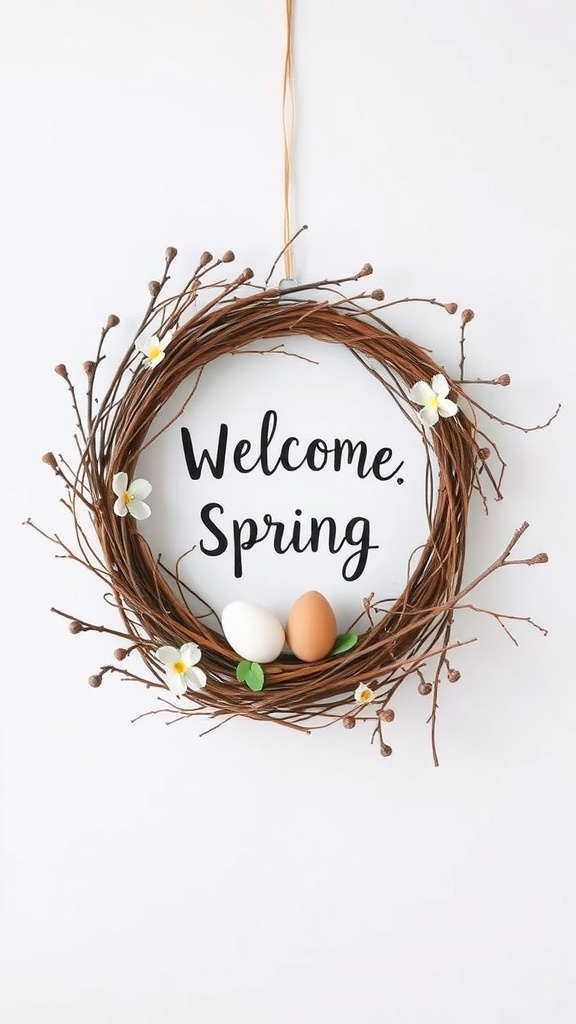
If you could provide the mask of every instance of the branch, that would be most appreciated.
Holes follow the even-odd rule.
[[[457,609],[468,609],[479,613],[488,615],[496,619],[504,631],[516,646],[519,646],[518,642],[512,633],[505,625],[503,620],[525,622],[541,632],[544,636],[548,635],[548,630],[536,623],[529,617],[525,617],[502,613],[497,613],[490,610],[478,607],[472,604],[456,605]]]

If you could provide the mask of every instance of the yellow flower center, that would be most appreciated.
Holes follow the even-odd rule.
[[[372,690],[365,688],[360,693],[359,698],[361,702],[367,702],[371,700],[373,696]]]
[[[427,406],[433,409],[437,409],[439,406],[439,400],[438,396],[435,395],[427,400]]]
[[[173,663],[173,670],[177,673],[181,675],[185,673],[187,669],[186,664],[182,660],[178,660]]]
[[[124,491],[122,494],[121,499],[124,504],[127,505],[133,500],[133,496],[127,491]]]
[[[148,358],[152,361],[156,360],[160,354],[161,354],[162,350],[160,345],[156,344],[151,346],[148,353]]]

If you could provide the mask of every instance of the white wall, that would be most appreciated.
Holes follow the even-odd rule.
[[[296,5],[297,124],[295,224],[310,224],[294,268],[300,279],[340,273],[373,262],[375,279],[389,294],[434,294],[476,309],[468,356],[475,375],[511,374],[515,386],[489,396],[501,414],[524,423],[540,422],[562,401],[562,414],[549,430],[525,435],[497,430],[509,463],[506,496],[486,524],[477,510],[471,525],[471,565],[483,566],[525,518],[532,524],[520,554],[549,551],[548,567],[508,569],[484,586],[483,605],[542,622],[549,636],[517,623],[518,650],[492,622],[465,622],[483,641],[462,658],[462,681],[442,693],[439,770],[432,767],[422,698],[405,692],[389,735],[395,755],[383,761],[369,745],[366,730],[330,729],[308,738],[240,721],[200,741],[194,722],[167,727],[157,718],[129,721],[152,705],[146,691],[111,681],[93,692],[85,679],[111,656],[102,636],[74,637],[48,610],[53,604],[102,621],[101,601],[89,578],[53,558],[48,546],[20,523],[29,516],[50,530],[59,522],[59,488],[39,457],[48,448],[69,453],[72,424],[65,391],[51,368],[62,360],[79,376],[105,316],[114,310],[129,325],[169,243],[189,261],[206,247],[217,253],[230,246],[262,276],[281,247],[281,148],[279,97],[284,28],[282,2],[6,1],[1,4],[3,89],[2,522],[4,595],[2,697],[2,897],[3,1011],[6,1024],[398,1024],[571,1024],[575,1019],[574,771],[572,378],[574,366],[574,6],[566,0],[386,0],[310,0]],[[435,342],[441,321],[410,313],[401,330],[429,328]]]

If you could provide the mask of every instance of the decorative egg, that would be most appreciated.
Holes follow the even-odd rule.
[[[221,619],[224,636],[234,651],[244,659],[262,664],[272,662],[281,654],[285,641],[285,634],[282,624],[271,612],[257,605],[244,601],[234,601],[224,608]]]
[[[320,660],[328,655],[334,644],[337,634],[337,624],[333,609],[324,596],[316,591],[309,591],[300,596],[293,605],[289,613],[286,631],[289,646],[298,659],[307,662]]]

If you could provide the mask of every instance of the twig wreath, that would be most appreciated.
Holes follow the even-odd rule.
[[[512,554],[528,523],[519,526],[503,552],[473,581],[463,586],[468,510],[475,492],[487,508],[484,480],[500,499],[505,465],[496,446],[478,425],[477,413],[516,427],[487,411],[463,390],[466,383],[510,384],[507,374],[490,381],[464,381],[465,329],[475,314],[467,309],[461,313],[459,379],[450,379],[424,348],[398,333],[381,319],[383,310],[400,303],[426,301],[454,315],[458,306],[428,298],[387,301],[381,288],[347,297],[339,290],[373,273],[369,264],[349,277],[301,284],[288,280],[279,288],[269,286],[279,256],[263,286],[254,288],[250,268],[230,280],[212,280],[209,275],[235,258],[229,250],[218,260],[206,251],[183,289],[171,298],[163,297],[176,249],[167,250],[162,278],[149,284],[150,300],[140,325],[101,396],[96,389],[111,330],[120,322],[115,315],[108,316],[94,359],[83,363],[88,383],[84,409],[63,363],[54,368],[68,386],[77,423],[77,468],[50,452],[43,457],[65,485],[65,504],[73,520],[73,542],[40,531],[66,557],[86,567],[103,583],[122,620],[122,629],[89,623],[58,609],[51,610],[68,619],[71,632],[99,631],[124,641],[114,652],[117,663],[105,665],[88,681],[96,688],[108,672],[160,689],[162,708],[144,714],[167,713],[170,722],[200,714],[217,720],[212,729],[238,715],[276,723],[305,732],[339,722],[351,729],[359,719],[370,719],[383,756],[392,753],[382,728],[395,717],[390,702],[401,685],[412,678],[421,694],[429,695],[433,762],[438,763],[435,734],[440,681],[456,681],[461,673],[448,660],[461,643],[451,639],[455,611],[468,607],[492,615],[510,636],[507,621],[516,618],[472,606],[469,595],[481,581],[502,566],[546,563],[546,553],[518,559]],[[206,624],[217,613],[180,579],[179,568],[162,565],[138,530],[138,520],[150,515],[152,484],[135,476],[142,451],[155,439],[153,422],[181,383],[192,381],[185,405],[192,399],[205,366],[222,355],[244,350],[252,343],[297,334],[347,348],[377,380],[421,434],[426,451],[426,505],[429,539],[409,557],[405,590],[386,603],[370,593],[357,620],[321,660],[303,662],[290,653],[282,653],[269,664],[241,661],[220,631]],[[145,673],[127,667],[135,651],[142,657]],[[207,614],[194,614],[191,599],[202,601]],[[368,626],[360,635],[351,631],[363,620]]]

